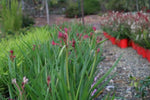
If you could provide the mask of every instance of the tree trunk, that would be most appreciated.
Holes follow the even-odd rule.
[[[50,25],[49,14],[48,2],[49,1],[45,0],[46,10],[47,20],[47,24]]]
[[[21,1],[22,7],[22,12],[24,9],[24,1],[23,0]]]
[[[150,8],[150,0],[149,1],[149,10]]]
[[[81,22],[81,9],[80,0],[78,0],[78,4],[79,16],[78,16],[80,19]]]
[[[42,1],[42,5],[44,8],[45,4],[45,1],[43,0]]]
[[[82,23],[84,26],[84,0],[81,0],[81,7],[82,19]]]
[[[139,10],[138,0],[136,0],[136,8],[138,12]]]

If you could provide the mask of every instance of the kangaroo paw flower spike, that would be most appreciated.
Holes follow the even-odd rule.
[[[14,60],[16,56],[13,55],[14,51],[12,50],[10,50],[11,55],[10,56],[11,61],[15,61]]]

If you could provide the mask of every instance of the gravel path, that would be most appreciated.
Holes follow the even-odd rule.
[[[143,56],[138,55],[136,51],[130,47],[123,49],[120,48],[115,45],[111,45],[113,44],[108,40],[103,45],[103,55],[105,58],[100,64],[97,69],[98,71],[98,75],[101,76],[105,74],[113,65],[118,58],[122,55],[122,56],[119,62],[116,67],[113,71],[110,76],[114,74],[114,73],[118,73],[117,74],[110,82],[104,91],[102,95],[97,98],[96,100],[101,100],[101,97],[107,93],[111,91],[115,91],[115,95],[119,98],[116,100],[142,100],[140,99],[135,97],[136,92],[133,86],[131,86],[131,83],[130,76],[136,77],[138,79],[142,79],[148,76],[150,76],[150,62],[146,61],[148,60],[142,57]],[[98,22],[93,21],[95,18],[99,18],[95,16],[96,17],[92,18],[94,16],[89,16],[93,20],[88,23],[89,24],[93,26],[97,27],[98,30],[100,30],[100,26],[99,22],[101,21],[100,18],[96,21]],[[106,38],[101,33],[101,37],[104,39]],[[150,100],[150,98],[147,98],[143,100]],[[107,88],[109,89],[110,87],[110,91],[107,90]]]
[[[129,78],[130,76],[131,75],[140,79],[141,79],[147,76],[150,76],[150,63],[145,59],[138,55],[135,50],[134,51],[131,47],[124,49],[122,49],[116,46],[117,45],[112,45],[110,41],[108,41],[103,44],[104,48],[103,46],[103,51],[104,49],[103,56],[107,57],[100,63],[100,66],[98,68],[99,71],[98,71],[100,75],[102,75],[110,68],[111,68],[115,61],[122,55],[122,57],[116,67],[113,71],[112,74],[116,72],[117,72],[116,78],[115,76],[108,85],[108,87],[114,87],[113,91],[114,89],[116,92],[116,96],[118,97],[122,97],[118,100],[141,100],[139,99],[134,97],[135,91],[130,85],[131,82]],[[98,100],[102,97],[100,96]],[[150,98],[148,99],[145,100],[150,100]],[[107,89],[106,91],[108,92]]]
[[[134,51],[131,47],[124,49],[122,49],[114,45],[112,45],[110,41],[106,41],[103,45],[103,56],[107,57],[102,61],[98,67],[98,74],[101,76],[108,71],[108,69],[112,67],[112,66],[115,62],[120,56],[122,54],[123,54],[121,59],[111,74],[112,76],[113,74],[113,73],[117,72],[117,74],[111,81],[108,85],[107,87],[111,87],[115,92],[117,97],[121,97],[117,100],[141,100],[139,99],[134,97],[135,91],[130,85],[131,82],[129,78],[130,76],[131,75],[140,79],[141,79],[147,76],[150,76],[150,63],[145,59],[138,55],[135,50]],[[85,19],[85,23],[97,27],[97,29],[100,29],[100,25],[99,22],[101,21],[101,17],[97,15],[93,15],[89,16],[86,16]],[[63,16],[56,15],[52,15],[50,18],[50,24],[57,24],[62,23],[65,21],[69,21],[75,20],[66,18]],[[42,18],[36,18],[36,26],[44,25],[46,24],[46,20]],[[101,96],[107,92],[108,94],[108,90],[106,89],[105,89],[102,95],[97,98],[97,100],[101,100]],[[75,19],[78,21],[80,21],[80,19]],[[104,37],[102,34],[101,36],[104,38]],[[150,100],[150,98],[148,99],[145,100]],[[110,91],[112,91],[111,89]]]

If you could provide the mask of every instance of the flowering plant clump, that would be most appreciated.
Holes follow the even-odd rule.
[[[130,37],[130,39],[134,41],[141,46],[145,48],[149,48],[150,50],[150,45],[148,41],[150,40],[150,16],[147,14],[142,12],[138,12],[138,14],[137,12],[135,16],[134,14],[134,20],[131,26],[131,33],[129,37]]]
[[[23,78],[21,89],[17,83],[16,79],[12,79],[12,84],[14,84],[19,92],[19,99],[22,100],[23,100],[23,96],[25,85],[26,84],[28,83],[28,80],[25,75]]]
[[[98,96],[105,87],[110,80],[109,78],[99,89],[98,85],[104,82],[104,80],[109,74],[113,69],[115,65],[106,72],[106,74],[98,79],[95,76],[96,68],[101,60],[104,59],[101,57],[102,51],[101,44],[105,41],[98,35],[100,34],[95,34],[96,29],[95,27],[91,27],[79,25],[69,24],[65,24],[60,26],[56,26],[56,25],[49,29],[51,37],[49,41],[42,42],[36,41],[33,45],[29,46],[27,44],[23,44],[28,47],[28,53],[21,51],[24,59],[20,59],[16,57],[14,62],[10,60],[8,66],[8,75],[4,75],[3,77],[6,81],[8,88],[8,94],[12,94],[7,97],[11,99],[32,100],[37,100],[37,99],[41,100],[45,99],[46,100],[91,100]],[[21,81],[23,76],[23,82]]]
[[[147,13],[143,13],[141,10],[141,12],[133,13],[115,12],[110,12],[102,16],[102,20],[101,23],[103,30],[107,32],[113,36],[119,38],[119,39],[126,38],[131,38],[133,36],[140,34],[140,35],[143,34],[143,31],[146,30],[149,32],[150,31],[149,26],[150,26],[149,19],[150,21],[150,17]]]

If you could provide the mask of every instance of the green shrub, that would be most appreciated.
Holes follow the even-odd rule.
[[[98,0],[84,0],[84,11],[85,15],[93,14],[97,13],[100,9],[100,5]],[[68,17],[72,18],[76,16],[76,14],[79,18],[81,15],[81,1],[80,3],[76,2],[75,4],[75,2],[71,4],[67,7],[65,14],[67,18]]]
[[[100,9],[100,5],[99,0],[84,0],[84,12],[86,15],[93,14],[97,13]]]
[[[137,11],[137,3],[135,2],[138,2],[138,9],[140,10],[144,10],[148,9],[150,5],[149,4],[149,0],[100,0],[101,4],[102,3],[104,4],[102,6],[108,10],[123,11]]]
[[[73,18],[77,15],[77,16],[81,15],[79,13],[79,8],[77,4],[75,2],[74,4],[70,4],[67,8],[65,12],[66,17]]]
[[[135,94],[136,97],[141,99],[144,100],[149,100],[150,96],[149,98],[150,90],[150,76],[148,76],[143,79],[139,79],[135,77],[130,76],[131,82],[131,86],[133,86],[134,87],[136,91],[136,96]]]
[[[109,0],[106,4],[106,8],[109,10],[122,11],[126,10],[128,9],[124,6],[127,6],[125,4],[128,2],[125,0]]]
[[[23,28],[26,27],[30,26],[34,24],[35,24],[34,19],[26,15],[24,15],[22,21],[22,26]]]
[[[2,2],[2,8],[1,13],[2,21],[1,19],[2,25],[2,26],[6,32],[8,31],[12,31],[12,32],[16,31],[20,29],[22,25],[22,11],[21,6],[18,1],[19,0],[11,0],[11,4],[10,2],[7,2],[4,0]]]

